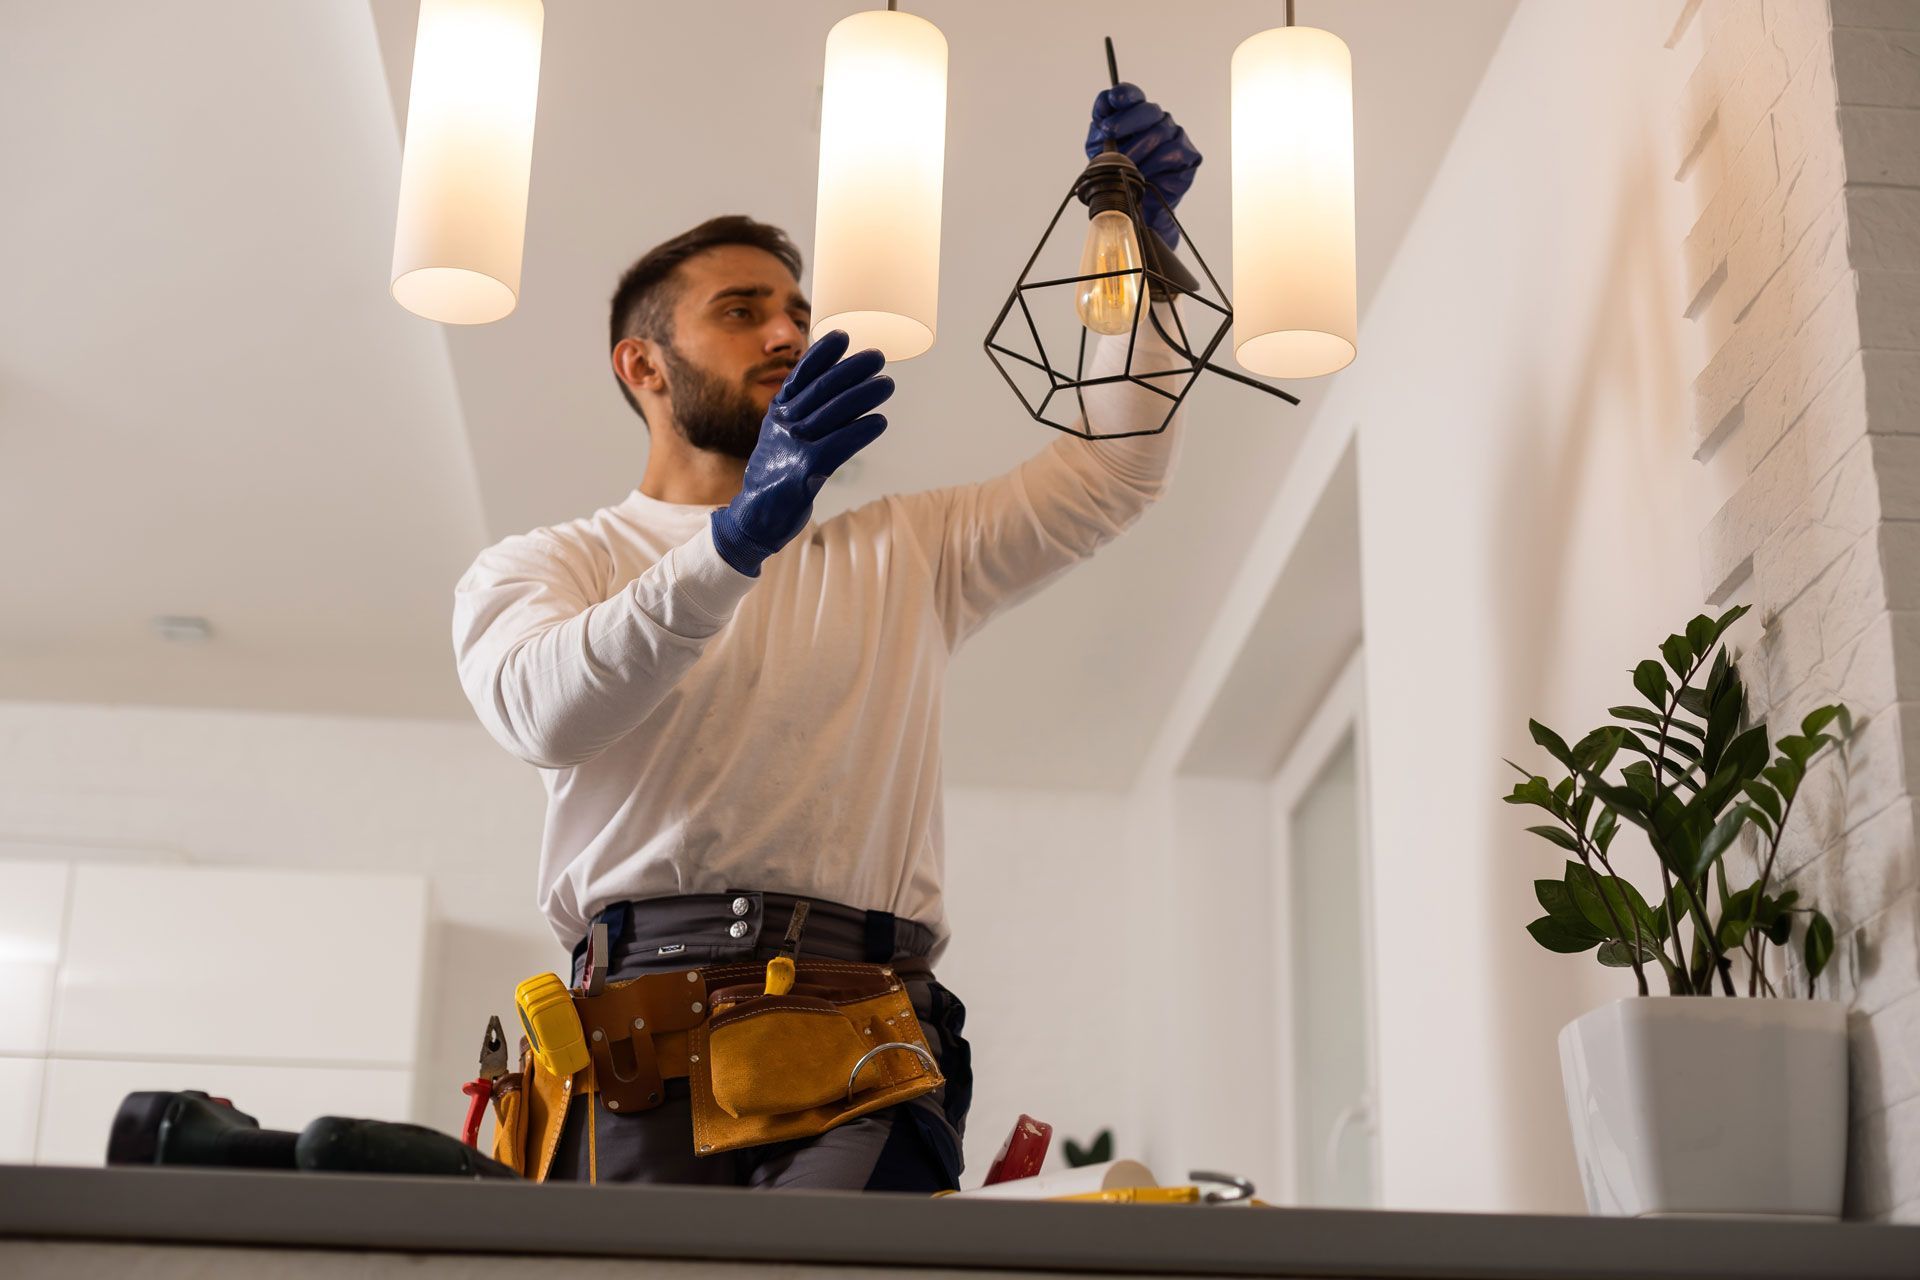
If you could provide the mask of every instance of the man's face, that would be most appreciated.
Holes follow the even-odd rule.
[[[707,250],[682,263],[671,338],[661,354],[676,425],[692,446],[746,460],[757,442],[760,424],[773,398],[806,347],[811,308],[790,272],[772,255],[753,247],[729,245]]]

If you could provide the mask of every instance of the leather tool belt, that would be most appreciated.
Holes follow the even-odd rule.
[[[692,1138],[697,1155],[817,1135],[862,1115],[924,1095],[945,1083],[912,1006],[905,978],[932,976],[923,959],[888,965],[829,959],[795,959],[792,987],[780,994],[766,994],[767,962],[749,961],[645,975],[605,984],[598,994],[573,994],[591,1056],[590,1064],[565,1080],[550,1075],[523,1042],[520,1067],[496,1091],[495,1157],[534,1180],[545,1180],[553,1162],[568,1106],[575,1095],[589,1095],[615,1115],[631,1115],[663,1104],[666,1079],[688,1078],[692,1105]]]

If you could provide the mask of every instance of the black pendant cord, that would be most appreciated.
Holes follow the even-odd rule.
[[[1197,363],[1201,369],[1212,372],[1282,399],[1290,404],[1297,405],[1301,402],[1298,397],[1250,377],[1208,361],[1199,361],[1192,351],[1167,332],[1156,310],[1148,306],[1148,316],[1154,328],[1164,342],[1178,354]]]
[[[1111,85],[1117,87],[1119,83],[1115,53],[1111,36],[1104,38],[1107,63],[1109,71]]]
[[[1295,25],[1295,0],[1286,0],[1285,7],[1285,25],[1289,27]]]

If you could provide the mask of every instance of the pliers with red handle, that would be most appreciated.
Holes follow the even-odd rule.
[[[499,1080],[508,1073],[507,1047],[500,1018],[491,1016],[484,1034],[480,1056],[478,1078],[462,1085],[462,1091],[470,1099],[461,1135],[467,1145],[477,1147],[480,1128],[486,1107],[493,1095]]]

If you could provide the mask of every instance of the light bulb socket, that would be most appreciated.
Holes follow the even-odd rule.
[[[1076,183],[1076,195],[1088,207],[1090,218],[1104,212],[1120,212],[1128,214],[1138,227],[1139,202],[1146,189],[1145,179],[1133,162],[1117,150],[1109,147],[1090,161]]]

